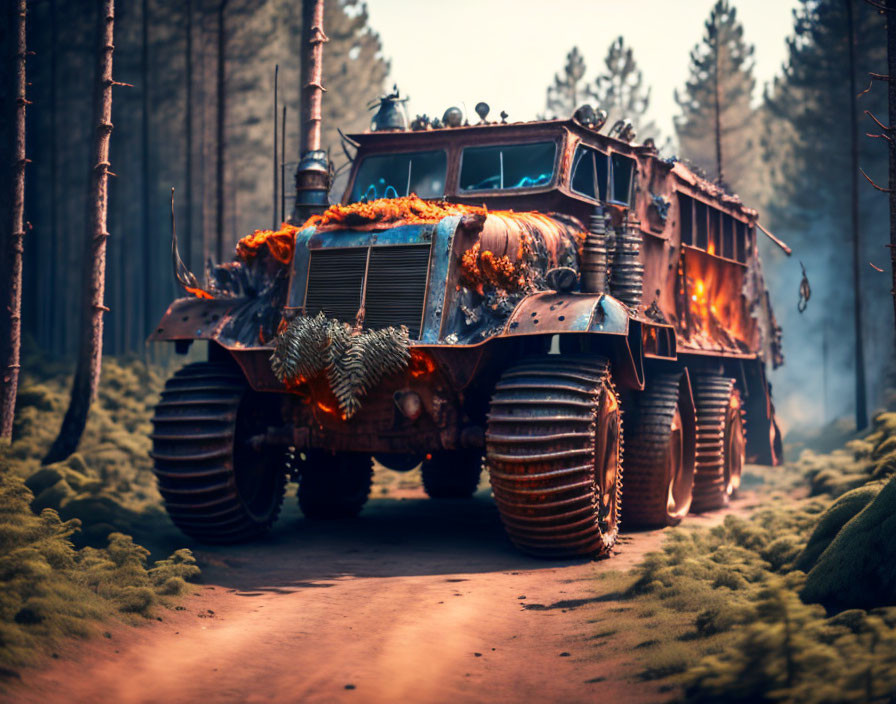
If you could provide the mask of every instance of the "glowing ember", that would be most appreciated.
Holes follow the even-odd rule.
[[[431,374],[435,371],[435,363],[429,354],[421,350],[412,349],[410,353],[410,360],[408,366],[408,371],[411,376],[415,378]]]
[[[203,299],[213,299],[214,297],[212,294],[200,288],[184,287],[186,292],[198,298]]]

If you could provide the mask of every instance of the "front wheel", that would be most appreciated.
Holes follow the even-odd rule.
[[[255,450],[250,443],[251,438],[277,422],[274,410],[278,406],[266,397],[251,391],[239,371],[229,366],[207,362],[186,365],[167,381],[155,410],[152,455],[159,489],[170,518],[186,534],[205,543],[232,543],[260,536],[271,528],[279,512],[285,490],[285,457],[276,449]]]
[[[312,450],[308,454],[300,475],[298,494],[299,505],[304,515],[310,519],[339,519],[356,517],[361,511],[367,501],[371,489],[373,472],[371,456],[363,454],[346,452],[332,453],[320,450]]]
[[[486,436],[487,460],[492,488],[505,529],[514,544],[523,551],[543,557],[594,556],[608,553],[618,535],[621,498],[621,472],[622,430],[620,404],[611,379],[608,360],[601,357],[547,357],[526,361],[506,370],[498,383],[491,403]]]

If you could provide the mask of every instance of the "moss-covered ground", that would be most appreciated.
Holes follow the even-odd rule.
[[[163,382],[161,372],[139,360],[104,360],[102,383],[78,452],[63,462],[44,467],[39,462],[57,433],[68,402],[69,370],[32,352],[27,355],[26,371],[19,387],[13,444],[0,447],[0,674],[14,676],[16,667],[27,663],[65,637],[85,637],[97,631],[104,620],[115,618],[138,622],[153,615],[159,607],[170,606],[189,588],[186,582],[200,573],[189,550],[182,549],[149,565],[150,550],[140,544],[140,535],[150,540],[159,531],[171,530],[155,486],[148,454],[151,410]]]
[[[869,435],[827,455],[805,450],[797,461],[779,469],[755,468],[746,483],[765,484],[763,506],[745,518],[729,514],[718,527],[669,531],[660,552],[652,553],[631,573],[606,573],[597,584],[601,596],[622,602],[593,623],[595,641],[612,636],[612,648],[626,647],[637,661],[638,677],[658,681],[659,686],[690,702],[796,702],[815,703],[896,701],[896,476],[896,413],[879,414]],[[808,483],[811,495],[800,499],[793,489]]]

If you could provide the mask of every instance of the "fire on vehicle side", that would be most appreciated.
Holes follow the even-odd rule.
[[[278,514],[288,470],[298,476],[300,506],[311,519],[358,515],[370,490],[373,457],[398,472],[422,465],[424,487],[435,498],[469,498],[485,466],[504,525],[514,545],[534,555],[604,555],[615,542],[620,524],[673,525],[689,512],[724,508],[737,488],[744,460],[777,465],[781,451],[765,366],[781,364],[780,338],[763,281],[756,241],[757,212],[677,161],[661,159],[651,143],[638,145],[624,124],[602,134],[600,114],[581,109],[573,119],[504,124],[481,117],[479,124],[392,126],[348,137],[357,148],[343,201],[276,232],[259,232],[241,242],[234,261],[214,268],[208,282],[172,304],[150,339],[174,341],[182,352],[195,339],[209,340],[209,361],[186,366],[167,383],[154,418],[153,454],[160,489],[174,523],[203,542],[230,542],[254,537],[268,530]]]

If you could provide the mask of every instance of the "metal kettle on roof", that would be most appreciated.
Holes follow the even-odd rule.
[[[392,93],[383,96],[369,105],[369,109],[380,107],[372,119],[370,130],[374,132],[391,131],[404,131],[408,129],[408,120],[404,105],[408,101],[408,97],[401,98],[397,86],[394,84]]]

